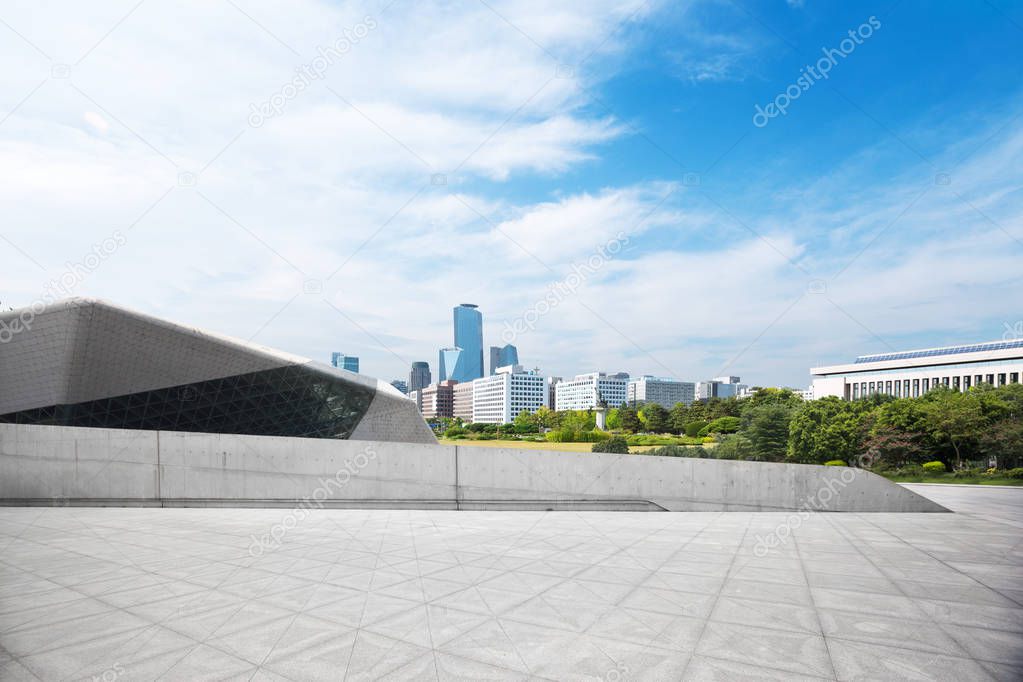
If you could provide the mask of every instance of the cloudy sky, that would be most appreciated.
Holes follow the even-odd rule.
[[[436,361],[438,348],[451,343],[451,306],[475,302],[485,314],[485,344],[514,340],[524,363],[561,376],[597,369],[698,379],[729,373],[755,384],[806,386],[809,366],[872,352],[997,339],[1023,328],[1023,6],[1003,0],[985,2],[614,1],[311,2],[126,0],[117,2],[0,4],[0,302],[17,308],[60,292],[95,297],[325,361],[333,349],[362,356],[362,372],[388,379],[405,375],[412,360]]]

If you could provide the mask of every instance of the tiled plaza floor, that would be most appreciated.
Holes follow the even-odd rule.
[[[956,490],[958,514],[830,514],[802,517],[768,513],[580,513],[389,511],[319,511],[303,519],[284,510],[0,508],[0,679],[207,680],[450,680],[547,679],[642,680],[862,679],[1023,680],[1023,491]],[[284,531],[280,544],[252,552],[253,536]],[[773,533],[779,543],[764,556],[760,549]]]

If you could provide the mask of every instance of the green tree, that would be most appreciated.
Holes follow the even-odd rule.
[[[622,428],[621,419],[620,408],[612,408],[607,411],[606,420],[606,425],[609,430],[616,430]]]
[[[537,427],[537,420],[535,415],[526,409],[522,409],[518,415],[516,415],[513,422],[516,427]]]
[[[787,459],[794,462],[809,463],[822,463],[836,458],[852,463],[861,454],[863,441],[866,435],[863,418],[871,408],[864,401],[848,402],[832,396],[805,403],[796,410],[790,423]]]
[[[933,460],[934,455],[923,445],[926,441],[926,435],[920,432],[909,431],[889,426],[883,427],[875,427],[863,445],[867,458],[864,463],[872,468],[882,464],[893,467],[902,467],[909,463],[920,463]]]
[[[710,421],[707,415],[706,403],[700,401],[694,401],[688,408],[686,414],[686,419],[685,423],[689,423],[697,421]]]
[[[749,398],[742,401],[742,410],[745,411],[769,404],[776,405],[780,405],[793,409],[801,405],[803,401],[801,397],[789,389],[781,388],[757,388]]]
[[[621,428],[626,431],[632,433],[638,432],[642,427],[638,414],[635,408],[624,406],[618,409],[621,420]]]
[[[780,461],[786,457],[790,425],[794,408],[788,406],[788,401],[765,401],[745,411],[742,435],[746,437],[760,461]]]
[[[996,459],[999,468],[1004,469],[1018,467],[1023,459],[1023,419],[1015,418],[1006,418],[989,426],[979,438],[979,445],[981,453],[987,457]]]
[[[653,433],[663,433],[668,430],[669,418],[669,413],[664,407],[656,403],[649,403],[644,405],[639,411],[639,417],[645,428],[647,430]]]
[[[542,406],[535,412],[534,416],[537,426],[541,428],[553,428],[555,425],[555,414],[551,409],[546,406]]]
[[[565,411],[561,423],[561,428],[578,432],[583,431],[590,431],[594,429],[596,421],[594,412],[589,410],[577,410],[575,411]]]
[[[926,425],[934,440],[947,442],[954,449],[957,469],[962,468],[962,451],[965,445],[979,437],[985,424],[981,401],[975,393],[962,393],[949,389],[941,389],[929,392],[923,402]]]
[[[670,411],[669,420],[670,432],[678,434],[684,433],[685,425],[691,421],[689,418],[689,409],[684,403],[680,402],[674,405]]]
[[[705,411],[704,419],[711,422],[721,417],[739,417],[741,414],[741,405],[739,400],[735,397],[723,398],[725,399],[713,397],[704,403]]]

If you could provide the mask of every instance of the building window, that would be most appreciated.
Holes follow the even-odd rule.
[[[999,374],[998,375],[998,386],[1002,386],[1006,384],[1006,375],[1005,373],[1001,373]]]
[[[961,390],[960,389],[960,377],[956,376],[952,378],[952,387],[957,391]]]
[[[929,391],[929,379],[925,378],[922,381],[922,391],[925,393]]]
[[[963,377],[962,382],[963,380],[963,387],[964,391],[969,389],[971,386],[971,377],[968,375]]]
[[[1019,373],[1013,372],[1014,373],[1010,373],[1009,377],[1010,379],[1010,383],[1019,383]]]
[[[913,379],[913,397],[919,397],[920,393],[920,379]]]
[[[859,384],[855,382],[852,386],[852,396],[853,400],[855,400],[859,399]]]
[[[987,375],[986,376],[986,382],[992,385],[994,385],[994,376],[993,374],[989,374]]]
[[[893,391],[892,390],[892,381],[888,380],[885,384],[885,393],[889,395],[891,395]]]

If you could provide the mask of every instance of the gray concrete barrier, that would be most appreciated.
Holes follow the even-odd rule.
[[[402,443],[0,424],[0,504],[89,504],[173,506],[292,506],[473,509],[596,509],[694,511],[778,511],[927,512],[947,510],[925,498],[869,472],[852,468],[717,460]]]

